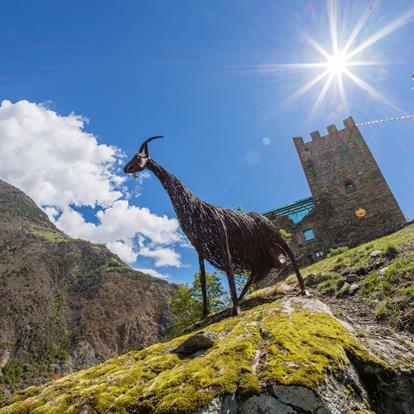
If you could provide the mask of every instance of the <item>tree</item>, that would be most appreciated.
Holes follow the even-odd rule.
[[[175,322],[169,327],[169,336],[175,336],[181,333],[187,328],[191,326],[201,319],[202,315],[202,294],[199,273],[195,273],[191,287],[187,284],[182,284],[178,286],[177,294],[177,298],[170,302],[171,310],[175,318]],[[220,278],[215,274],[206,273],[207,285],[207,289],[209,300],[210,312],[216,312],[224,308],[230,304],[222,285]]]
[[[184,331],[187,327],[191,326],[200,319],[202,312],[201,303],[194,298],[192,288],[185,284],[178,285],[177,294],[177,298],[170,302],[171,311],[174,316],[174,323],[170,327],[168,331],[170,336],[175,336]]]
[[[208,295],[210,311],[212,312],[216,312],[220,310],[229,305],[228,298],[223,288],[220,278],[215,274],[211,274],[206,272],[207,290],[207,295]],[[196,300],[202,304],[202,293],[200,279],[200,274],[196,273],[193,280],[192,289],[193,296]]]
[[[292,240],[292,234],[288,232],[284,229],[283,228],[279,230],[279,233],[281,236],[286,242],[286,243],[290,244]]]

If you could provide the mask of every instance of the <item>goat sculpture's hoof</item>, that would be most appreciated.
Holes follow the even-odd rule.
[[[299,297],[299,295],[305,297],[311,297],[312,295],[306,290],[301,290],[298,295]]]
[[[233,306],[232,311],[232,316],[237,316],[241,314],[241,310],[240,306]]]

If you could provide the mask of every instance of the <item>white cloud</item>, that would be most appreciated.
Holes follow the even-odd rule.
[[[0,177],[23,190],[40,205],[50,205],[64,209],[68,204],[94,206],[99,205],[108,206],[123,195],[117,187],[124,181],[123,177],[117,175],[114,171],[119,152],[115,147],[97,143],[95,136],[84,131],[85,119],[74,114],[61,116],[43,106],[23,100],[14,104],[4,99],[0,107],[0,152],[1,156]]]
[[[151,249],[147,247],[143,247],[139,252],[139,255],[144,257],[155,258],[155,266],[160,267],[164,266],[168,266],[181,267],[182,265],[180,260],[180,256],[177,252],[170,248],[163,248]]]
[[[131,205],[128,200],[130,196],[123,186],[125,178],[117,173],[122,153],[116,147],[98,143],[94,135],[84,130],[86,119],[74,114],[62,116],[44,106],[26,101],[21,101],[14,103],[4,100],[0,107],[0,177],[24,191],[42,207],[57,227],[71,236],[105,244],[124,261],[134,264],[139,256],[153,258],[156,266],[181,266],[180,255],[172,247],[178,242],[182,242],[178,220],[154,214],[147,208]],[[95,222],[88,222],[75,207],[97,207]],[[138,184],[142,183],[142,179],[150,177],[147,173],[139,177]]]
[[[135,270],[139,271],[143,273],[148,274],[154,277],[156,277],[162,279],[168,279],[169,276],[164,274],[162,274],[153,269],[143,268],[136,268]]]
[[[101,210],[96,215],[99,222],[97,225],[86,222],[81,214],[71,208],[65,209],[55,222],[56,225],[72,237],[84,238],[95,242],[106,243],[114,241],[134,238],[139,233],[157,244],[171,244],[180,241],[179,224],[176,219],[171,219],[166,216],[158,216],[150,212],[149,208],[143,208],[129,205],[128,200],[119,200],[114,202],[112,206]]]
[[[137,254],[134,250],[132,244],[131,246],[128,242],[122,241],[114,241],[106,243],[106,245],[110,250],[116,254],[124,261],[128,263],[134,263],[137,259]]]

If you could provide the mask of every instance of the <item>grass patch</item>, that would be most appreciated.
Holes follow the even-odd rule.
[[[395,304],[392,311],[385,312],[383,319],[388,321],[392,324],[398,319],[395,315],[401,312],[404,306],[398,307],[399,302],[402,306],[404,301],[413,296],[414,274],[414,226],[409,226],[395,233],[358,246],[354,248],[341,247],[333,251],[327,258],[302,269],[301,270],[306,286],[313,288],[319,293],[326,296],[333,296],[338,294],[340,298],[344,292],[338,292],[337,281],[346,275],[354,273],[361,276],[358,284],[362,287],[354,296],[355,300],[365,301],[371,308],[373,319],[379,312],[381,315],[381,308],[377,309],[379,302],[387,298],[388,307],[391,303]],[[290,274],[283,282],[292,287],[297,285],[295,274]],[[382,252],[381,256],[373,258],[369,256],[375,249]],[[254,294],[265,294],[267,288]],[[310,281],[306,282],[309,275]]]
[[[414,284],[412,285],[401,289],[401,292],[406,295],[414,297]]]
[[[336,248],[330,250],[330,251],[327,256],[328,258],[336,256],[341,254],[349,250],[349,247],[345,246],[341,246]]]
[[[48,242],[57,243],[66,243],[72,240],[67,236],[62,233],[55,231],[38,227],[34,226],[30,226],[32,227],[29,227],[29,234],[30,234],[37,239]]]

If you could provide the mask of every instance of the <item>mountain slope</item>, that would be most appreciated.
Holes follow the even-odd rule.
[[[30,198],[19,190],[0,180],[0,369],[0,395],[22,386],[45,381],[79,369],[85,368],[113,356],[154,343],[162,338],[170,319],[168,303],[175,293],[175,287],[166,282],[130,269],[104,246],[70,238],[56,228]]]

